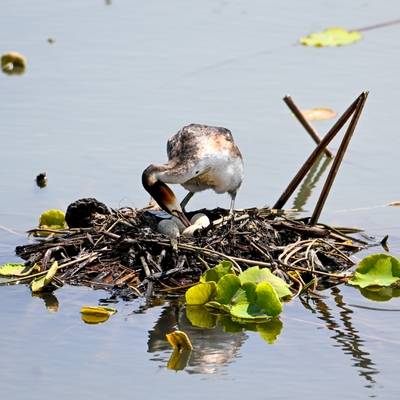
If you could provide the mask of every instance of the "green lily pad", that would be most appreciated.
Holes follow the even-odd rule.
[[[65,223],[65,214],[63,211],[55,209],[51,209],[46,211],[41,214],[39,224],[40,226],[45,225],[49,226],[50,225],[64,225]]]
[[[180,351],[185,350],[192,350],[193,346],[191,342],[189,336],[183,331],[177,330],[165,335],[167,339],[167,340],[173,348],[174,349],[176,349]]]
[[[282,304],[279,298],[277,293],[271,284],[265,281],[258,284],[256,288],[257,300],[257,304],[264,313],[270,316],[274,317],[278,315],[282,312]]]
[[[205,306],[211,309],[212,309],[226,313],[230,313],[230,306],[214,301],[210,301],[206,303]]]
[[[389,286],[400,280],[400,264],[399,260],[392,256],[385,254],[375,254],[366,257],[360,262],[352,278],[347,282],[351,285],[354,285],[363,288],[371,286]]]
[[[291,296],[291,292],[288,285],[285,281],[280,278],[276,276],[267,268],[260,268],[256,266],[247,269],[247,270],[239,274],[239,278],[242,283],[251,282],[257,284],[264,281],[268,282],[273,286],[277,293],[280,298]]]
[[[43,276],[33,279],[30,285],[31,287],[32,292],[40,292],[46,289],[53,279],[56,274],[58,268],[58,264],[56,260],[47,272],[47,274]]]
[[[232,306],[231,311],[231,315],[234,320],[238,320],[244,322],[252,321],[257,322],[263,322],[269,320],[271,317],[264,313],[262,309],[258,305],[254,304],[245,303],[241,303]]]
[[[239,303],[232,305],[230,312],[233,318],[245,321],[252,321],[257,322],[269,320],[270,318],[278,315],[282,310],[282,305],[276,292],[270,283],[265,281],[258,284],[255,289],[256,297],[256,303],[251,303],[243,301]],[[252,290],[248,289],[251,294]]]
[[[241,287],[241,281],[236,275],[232,274],[225,275],[218,281],[216,289],[216,296],[215,301],[224,304],[229,304],[234,296]]]
[[[233,272],[233,267],[231,262],[229,261],[222,261],[221,263],[203,273],[203,274],[200,278],[200,282],[204,283],[205,282],[213,281],[217,283],[218,283],[220,279],[224,276],[228,274],[232,274]]]
[[[306,46],[321,47],[332,47],[346,45],[351,44],[358,41],[362,39],[362,34],[357,31],[349,31],[345,29],[338,27],[332,27],[334,28],[329,28],[321,32],[313,33],[309,35],[305,36],[300,39],[300,43]]]
[[[187,306],[185,312],[186,310],[186,317],[192,325],[201,328],[215,328],[216,324],[217,317],[211,313],[207,307],[203,306]]]
[[[200,283],[188,289],[185,295],[186,303],[189,305],[203,305],[212,300],[215,295],[216,291],[216,283],[213,281],[209,281],[211,282]]]
[[[80,311],[81,313],[81,317],[84,322],[88,324],[97,324],[105,322],[109,319],[110,316],[116,314],[117,310],[111,307],[97,306],[83,306]]]
[[[31,274],[32,272],[40,270],[39,265],[35,264],[31,267],[26,267],[24,264],[20,263],[9,263],[2,265],[0,268],[0,276],[8,276],[23,277]]]
[[[251,303],[256,303],[257,296],[256,291],[256,284],[252,282],[247,282],[243,284],[242,284],[241,288],[238,290],[231,300],[232,304],[248,303],[253,304]]]
[[[65,218],[65,214],[63,211],[55,209],[51,209],[46,211],[41,214],[39,222],[39,228],[54,229],[63,229],[66,227]]]

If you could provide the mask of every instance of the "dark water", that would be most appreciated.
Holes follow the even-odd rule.
[[[357,28],[400,17],[398,1],[282,1],[154,1],[2,0],[0,16],[0,51],[17,50],[28,58],[27,74],[17,78],[0,74],[1,105],[0,110],[0,263],[14,259],[14,246],[25,241],[24,230],[36,225],[38,214],[49,208],[65,208],[71,201],[84,196],[94,196],[112,206],[143,206],[149,199],[140,184],[141,171],[151,162],[165,160],[165,140],[182,126],[193,121],[230,127],[245,157],[246,179],[237,199],[237,207],[272,204],[314,145],[280,100],[288,92],[304,108],[327,106],[341,112],[363,89],[371,90],[366,107],[321,219],[336,225],[359,226],[378,238],[388,233],[392,254],[400,254],[400,209],[384,205],[400,198],[398,183],[398,152],[400,141],[397,124],[400,62],[399,25],[365,32],[364,40],[352,46],[330,49],[314,49],[293,45],[300,36],[331,26]],[[318,303],[302,304],[300,299],[286,305],[282,318],[283,328],[275,344],[269,346],[257,332],[229,333],[191,328],[177,300],[137,314],[138,303],[118,303],[118,313],[103,325],[91,326],[80,321],[79,309],[83,304],[95,304],[107,294],[83,288],[66,287],[56,292],[57,299],[46,300],[57,312],[48,311],[42,298],[32,298],[27,287],[1,287],[0,294],[1,325],[0,390],[4,399],[96,398],[125,397],[163,398],[244,397],[260,398],[398,398],[397,375],[399,299],[378,303],[362,297],[357,290],[345,286],[330,290]],[[171,352],[164,339],[164,333],[176,326],[189,331],[196,349],[185,372],[176,373],[165,368]],[[227,206],[230,199],[207,192],[195,196],[190,204],[191,208]],[[312,210],[322,182],[311,182],[294,201],[306,211]],[[50,184],[44,190],[35,187],[34,176],[47,170]],[[331,127],[331,121],[315,123],[321,134]]]

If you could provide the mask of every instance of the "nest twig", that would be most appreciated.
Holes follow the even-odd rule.
[[[64,283],[106,289],[125,299],[141,296],[151,297],[167,290],[186,288],[197,281],[202,273],[222,260],[230,260],[236,270],[243,270],[253,265],[267,266],[278,276],[293,284],[293,291],[299,293],[305,290],[323,289],[346,278],[344,271],[353,266],[350,256],[366,246],[359,241],[351,240],[345,231],[324,225],[309,226],[301,220],[291,219],[283,212],[266,208],[237,211],[233,220],[227,219],[228,211],[223,209],[199,210],[207,215],[212,222],[210,226],[197,232],[195,237],[180,237],[176,245],[169,238],[157,232],[157,215],[146,209],[121,208],[106,215],[94,214],[91,227],[51,232],[50,237],[37,239],[35,243],[17,247],[16,252],[29,266],[37,262],[45,271],[7,283],[27,281],[46,272],[52,261],[58,260],[59,266],[57,278]],[[39,228],[29,232],[37,234],[42,232]]]

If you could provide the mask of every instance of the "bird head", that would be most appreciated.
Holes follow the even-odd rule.
[[[145,169],[142,175],[142,182],[143,186],[163,210],[176,217],[187,227],[191,225],[190,221],[188,219],[184,213],[173,191],[163,182],[159,180],[157,175],[158,167],[154,165],[150,165],[149,167]]]

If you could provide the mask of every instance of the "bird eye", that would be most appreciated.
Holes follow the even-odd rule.
[[[200,171],[196,171],[195,174],[199,174]]]

